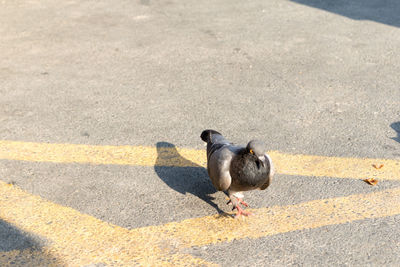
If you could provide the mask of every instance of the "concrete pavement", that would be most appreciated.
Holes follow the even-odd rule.
[[[0,138],[3,150],[0,162],[1,197],[0,234],[0,262],[31,266],[39,265],[134,264],[132,253],[140,250],[134,233],[180,225],[188,220],[207,238],[215,238],[219,242],[197,243],[192,246],[180,246],[179,238],[151,241],[140,263],[212,264],[246,266],[329,265],[374,266],[399,264],[399,214],[379,208],[397,202],[398,179],[400,102],[399,71],[400,30],[397,16],[400,5],[395,1],[360,1],[328,3],[314,0],[232,1],[63,1],[6,1],[0,3]],[[245,195],[252,208],[261,211],[261,219],[269,220],[269,212],[287,216],[290,209],[315,202],[315,210],[304,210],[302,220],[314,214],[322,215],[316,221],[329,221],[330,215],[324,216],[320,208],[334,201],[347,203],[343,209],[333,209],[332,217],[345,219],[310,227],[303,221],[273,235],[261,234],[252,239],[245,233],[256,233],[261,225],[246,231],[240,227],[229,229],[229,218],[216,219],[218,215],[229,211],[224,194],[214,190],[203,167],[204,162],[195,159],[204,147],[199,135],[204,128],[214,128],[238,144],[256,138],[264,140],[280,164],[280,172],[268,190],[250,192]],[[26,216],[26,203],[40,203],[45,206]],[[358,201],[372,205],[370,214],[356,211]],[[147,151],[132,149],[140,154],[130,154],[121,147],[144,147]],[[379,179],[378,185],[371,186],[361,180],[365,177]],[[49,223],[48,218],[60,218],[59,211],[66,211],[64,221]],[[291,224],[291,220],[272,224],[272,228]],[[215,235],[203,228],[215,224]],[[352,172],[346,179],[341,178],[344,170]],[[375,169],[371,164],[385,164],[381,169]],[[258,222],[248,217],[247,225]],[[92,258],[104,251],[104,258]],[[163,146],[173,154],[163,154]]]

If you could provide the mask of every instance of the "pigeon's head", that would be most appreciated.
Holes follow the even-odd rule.
[[[266,148],[265,144],[261,141],[257,140],[253,140],[249,142],[247,146],[247,152],[254,155],[258,157],[264,157],[264,156],[266,152]]]
[[[266,148],[265,144],[261,141],[257,140],[253,140],[249,142],[246,148],[248,153],[254,155],[256,158],[257,165],[258,167],[260,162],[262,166],[265,167],[265,165],[264,163],[266,159],[265,154],[266,156]]]

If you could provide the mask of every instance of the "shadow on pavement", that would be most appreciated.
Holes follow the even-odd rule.
[[[350,0],[352,1],[344,0],[291,0],[291,1],[316,8],[325,10],[329,12],[335,13],[356,20],[368,20],[393,26],[400,27],[400,0]]]
[[[196,196],[204,201],[217,210],[218,213],[225,213],[211,200],[215,199],[209,195],[215,193],[216,191],[209,179],[206,169],[181,156],[178,152],[173,144],[166,142],[159,142],[156,144],[157,150],[157,160],[154,169],[157,174],[169,187],[182,194],[189,193]],[[186,167],[172,166],[174,162],[179,162]]]
[[[44,245],[42,241],[30,234],[22,231],[16,227],[1,219],[0,220],[0,266],[63,266],[64,264],[47,252],[43,252],[42,248]]]
[[[392,129],[394,129],[396,131],[397,135],[397,137],[391,138],[394,140],[400,143],[400,121],[398,122],[392,123],[391,125]]]

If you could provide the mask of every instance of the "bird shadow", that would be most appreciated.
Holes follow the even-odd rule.
[[[209,180],[207,172],[205,168],[181,156],[173,144],[166,142],[159,142],[156,144],[157,150],[157,159],[154,167],[155,171],[162,181],[174,190],[182,194],[189,193],[196,196],[214,208],[220,214],[226,214],[218,206],[217,204],[213,202],[214,198],[211,194],[217,192]]]
[[[398,122],[393,123],[390,125],[392,129],[396,131],[397,135],[397,137],[393,137],[392,139],[400,143],[400,121]]]
[[[15,266],[35,266],[40,262],[42,266],[65,266],[59,259],[42,249],[46,245],[44,241],[35,236],[20,229],[4,220],[0,219],[0,265],[4,263],[11,263],[11,265],[15,264]]]
[[[342,0],[331,1],[319,0],[290,0],[296,3],[305,5],[323,10],[337,14],[356,20],[365,20],[374,21],[380,23],[397,27],[400,27],[400,22],[398,15],[400,11],[400,2],[397,0],[389,0],[385,1],[379,0],[354,0],[350,1]]]

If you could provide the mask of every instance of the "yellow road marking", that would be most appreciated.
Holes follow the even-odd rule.
[[[142,146],[102,146],[67,144],[56,144],[38,143],[0,140],[0,159],[31,161],[42,162],[73,163],[106,164],[132,165],[135,166],[178,166],[182,167],[193,166],[206,166],[206,159],[205,150],[198,150],[181,148],[165,147],[161,148]],[[400,160],[357,158],[347,158],[305,155],[296,155],[284,153],[276,151],[269,152],[277,169],[277,173],[291,175],[332,177],[341,178],[351,178],[364,179],[370,177],[377,177],[378,179],[395,180],[400,180]],[[385,165],[380,169],[375,169],[372,164]]]
[[[51,244],[41,249],[46,255],[50,255],[69,266],[79,266],[96,263],[131,266],[136,265],[208,265],[209,263],[186,254],[181,254],[185,248],[231,241],[235,239],[252,238],[258,238],[297,230],[317,228],[324,226],[344,223],[371,218],[378,218],[400,214],[400,188],[393,189],[367,194],[352,195],[345,197],[317,200],[293,205],[264,208],[253,210],[256,215],[242,220],[236,220],[229,217],[217,215],[190,219],[158,226],[151,226],[129,230],[118,226],[107,223],[88,215],[82,214],[75,210],[52,203],[37,196],[31,195],[16,187],[0,182],[0,218],[20,229],[46,238]],[[0,251],[0,266],[6,263]]]
[[[45,263],[56,265],[60,263],[70,266],[82,266],[91,264],[102,263],[114,266],[155,266],[164,265],[168,266],[177,265],[213,265],[201,259],[196,259],[190,255],[184,254],[177,255],[168,240],[167,235],[159,232],[153,232],[151,226],[143,231],[130,230],[104,222],[96,218],[79,212],[71,208],[58,205],[45,200],[37,196],[29,194],[18,188],[0,181],[0,219],[24,231],[46,238],[51,244],[41,248],[39,252],[30,250],[6,252],[0,252],[0,266],[6,266],[17,257],[30,263],[45,259]]]
[[[277,151],[273,151],[269,154],[277,167],[278,173],[291,175],[312,176],[327,177],[364,179],[370,177],[378,177],[378,179],[387,180],[400,180],[400,160],[385,159],[363,158],[330,157],[325,156],[303,155],[299,154],[297,155],[281,153]],[[372,166],[375,164],[381,164],[385,165],[381,169],[377,169]]]

